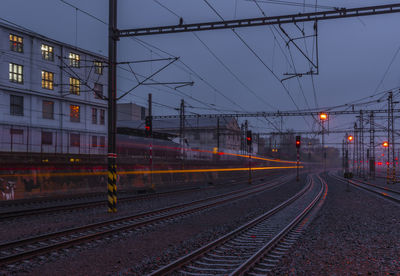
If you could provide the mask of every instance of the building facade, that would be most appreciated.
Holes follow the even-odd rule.
[[[107,58],[43,36],[36,33],[0,23],[0,152],[21,152],[73,154],[104,154],[107,150],[107,103],[106,99],[107,85]]]

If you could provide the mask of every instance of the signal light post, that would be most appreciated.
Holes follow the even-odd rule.
[[[389,155],[390,151],[389,146],[389,142],[385,141],[382,144],[383,147],[387,149],[387,163],[386,161],[387,167],[387,184],[389,184],[390,180],[391,176],[390,178],[390,162]]]
[[[325,113],[320,113],[319,117],[320,117],[321,124],[322,130],[322,144],[323,158],[324,174],[326,171],[326,156],[324,136],[324,131],[325,129],[324,124],[327,119],[328,119],[328,115]]]
[[[252,131],[249,131],[249,129],[246,133],[246,138],[248,149],[249,163],[248,161],[249,169],[249,174],[248,183],[251,184],[252,184],[252,180],[251,165],[251,161],[252,143]]]
[[[297,163],[296,169],[297,173],[296,177],[296,181],[297,181],[301,180],[299,178],[299,168],[300,156],[299,152],[301,144],[301,136],[296,136],[296,141],[297,157],[297,161],[296,165]]]

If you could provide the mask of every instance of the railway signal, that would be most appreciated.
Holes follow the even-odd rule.
[[[296,136],[296,148],[300,148],[301,142],[301,137],[300,136]]]
[[[387,141],[386,141],[382,143],[382,145],[384,148],[388,148],[389,144]]]
[[[147,116],[145,120],[145,133],[146,137],[151,137],[152,135],[152,120],[150,116]]]
[[[252,131],[247,131],[246,135],[247,145],[251,146],[252,142]]]
[[[353,141],[354,137],[351,135],[349,135],[347,139],[348,139],[349,142]]]
[[[296,169],[297,173],[296,176],[296,180],[299,181],[299,168],[300,156],[299,152],[301,144],[301,136],[296,136],[296,142],[297,156]]]

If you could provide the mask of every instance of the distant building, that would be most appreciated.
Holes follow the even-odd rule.
[[[133,103],[118,103],[117,106],[117,120],[120,121],[136,121],[145,120],[145,118],[148,114],[148,110],[144,107]]]
[[[185,119],[185,124],[183,134],[188,145],[193,148],[212,150],[219,146],[219,151],[240,152],[241,132],[237,120],[234,118],[200,118],[193,118]],[[180,132],[180,119],[167,119],[163,120],[153,120],[153,129],[162,132],[170,133],[179,136]]]
[[[28,30],[4,24],[0,24],[0,129],[0,152],[28,152],[90,154],[102,154],[106,153],[107,137],[107,103],[104,96],[107,90],[107,58],[99,55],[43,36]]]

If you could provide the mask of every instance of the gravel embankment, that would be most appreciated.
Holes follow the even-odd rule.
[[[108,214],[106,205],[94,208],[81,209],[65,212],[58,212],[50,214],[37,215],[24,218],[18,218],[11,220],[7,220],[1,221],[0,234],[0,243],[35,235],[58,231],[65,229],[98,222],[108,219],[110,219],[137,214],[165,207],[210,197],[236,190],[248,187],[247,180],[239,183],[232,183],[231,185],[215,186],[209,186],[202,189],[174,195],[163,196],[150,199],[129,202],[119,203],[117,214]],[[258,179],[255,184],[261,183]]]
[[[299,184],[292,180],[291,182],[280,187],[250,197],[236,202],[188,216],[172,223],[149,227],[144,230],[136,231],[131,234],[120,234],[108,241],[100,243],[88,249],[71,249],[67,256],[48,262],[44,261],[40,266],[29,267],[19,271],[20,275],[120,275],[144,275],[190,251],[199,247],[230,231],[249,220],[280,203],[293,195],[302,188],[304,184]]]
[[[290,254],[283,259],[278,268],[273,272],[277,275],[400,275],[400,205],[385,200],[351,186],[347,192],[346,185],[332,178],[327,178],[329,187],[327,200],[314,220],[309,226],[296,244],[292,249]]]

